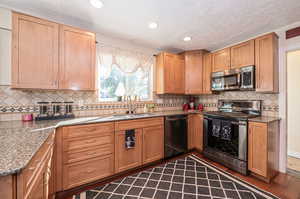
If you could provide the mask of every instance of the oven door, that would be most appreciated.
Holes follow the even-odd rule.
[[[244,160],[242,161],[247,161],[247,122],[245,121],[239,121],[234,119],[230,119],[221,117],[209,116],[210,117],[205,116],[204,121],[204,146],[205,150],[207,148],[211,150],[218,151],[231,156],[237,159]],[[216,137],[213,133],[213,119],[218,119],[222,121],[226,120],[226,121],[231,123],[231,139],[229,140],[225,140],[220,137],[222,136]]]

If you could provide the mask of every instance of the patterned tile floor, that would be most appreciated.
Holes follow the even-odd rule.
[[[231,176],[226,174],[193,156],[189,156],[184,158],[173,161],[160,166],[155,167],[124,178],[82,193],[72,197],[75,199],[126,199],[149,198],[162,199],[168,198],[173,199],[191,199],[222,198],[262,199],[267,198],[276,198],[275,196],[260,190]]]

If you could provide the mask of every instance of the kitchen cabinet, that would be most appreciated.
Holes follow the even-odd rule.
[[[211,53],[207,53],[203,55],[203,75],[202,94],[211,94],[211,81],[212,63],[212,55]]]
[[[98,180],[105,177],[113,175],[115,170],[114,155],[115,142],[114,123],[104,123],[83,125],[63,127],[57,130],[56,149],[56,186],[55,188],[56,192],[65,190],[91,182]]]
[[[4,176],[0,177],[0,198],[11,199],[16,199],[17,194],[16,185],[16,176],[12,175],[7,175],[9,176]]]
[[[59,87],[60,89],[83,90],[95,90],[95,64],[96,56],[95,58],[96,50],[96,42],[94,33],[84,31],[73,27],[62,25],[60,27],[60,62],[60,82]]]
[[[140,166],[163,158],[164,154],[164,121],[162,116],[157,118],[153,118],[124,121],[116,122],[115,125],[116,135],[115,148],[116,154],[115,156],[116,172],[120,172]],[[135,130],[136,142],[135,147],[131,149],[126,149],[125,144],[125,131],[133,129]]]
[[[249,122],[248,133],[248,169],[255,175],[268,182],[278,173],[279,155],[279,121],[274,121],[269,123]]]
[[[91,90],[95,90],[95,56],[96,52],[95,47],[95,34],[68,26],[62,25],[42,19],[14,12],[13,14],[12,43],[12,87],[26,89],[48,89]]]
[[[142,136],[143,130],[141,129],[134,129],[135,131],[135,144],[134,148],[127,149],[125,146],[125,131],[121,131],[116,133],[115,144],[115,169],[117,173],[120,172],[128,170],[142,165]]]
[[[233,46],[230,48],[231,52],[231,69],[236,69],[244,66],[248,66],[255,65],[255,55],[254,50],[255,52],[254,44],[254,40],[251,40],[244,42],[237,45]]]
[[[199,151],[202,151],[203,149],[203,115],[201,114],[190,114],[188,117],[188,149],[190,150],[195,149]]]
[[[17,175],[17,185],[16,183],[17,191],[17,199],[47,199],[51,197],[50,188],[50,179],[52,175],[51,169],[52,167],[53,150],[54,144],[54,139],[55,135],[53,132],[46,141],[36,154],[32,159],[28,165],[21,173]]]
[[[153,162],[157,160],[163,159],[164,155],[164,126],[160,125],[162,126],[154,126],[143,128],[143,164],[145,164]]]
[[[184,56],[185,62],[185,94],[194,95],[198,94],[202,94],[203,90],[203,54],[207,51],[200,50],[196,50],[198,51],[187,51],[181,54]]]
[[[279,91],[279,80],[278,75],[279,71],[278,64],[278,37],[275,33],[271,33],[266,35],[259,37],[255,39],[255,55],[256,77],[256,92],[274,93],[278,93]]]
[[[168,53],[163,52],[163,53],[158,54],[156,58],[156,93],[159,94],[184,94],[185,92],[185,79],[184,74],[185,76],[184,61],[184,57],[181,55],[174,54]]]
[[[58,50],[59,36],[59,24],[45,20],[25,15],[17,13],[13,13],[12,44],[12,87],[15,88],[40,89],[58,89],[58,56],[59,48]]]
[[[230,69],[230,48],[228,48],[221,50],[217,51],[212,54],[212,72],[217,72],[226,70]]]

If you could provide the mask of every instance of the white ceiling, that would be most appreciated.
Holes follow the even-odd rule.
[[[77,26],[99,32],[107,36],[128,40],[133,43],[148,47],[164,50],[178,51],[182,50],[203,49],[214,50],[249,38],[259,34],[271,31],[278,28],[295,22],[300,21],[300,0],[102,0],[105,6],[100,9],[96,9],[89,4],[89,0],[1,0],[0,5],[17,10],[42,17],[46,17],[59,22]],[[154,30],[150,30],[147,26],[150,21],[156,21],[159,25],[158,29]],[[194,39],[188,43],[182,40],[184,36],[190,36]]]

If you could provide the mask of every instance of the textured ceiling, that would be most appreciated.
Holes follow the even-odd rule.
[[[90,4],[88,0],[0,0],[0,6],[6,7],[32,14],[42,17],[46,17],[59,22],[78,26],[102,33],[103,34],[115,38],[128,40],[136,44],[157,49],[177,51],[183,50],[202,49],[214,50],[249,38],[259,34],[271,31],[278,28],[295,22],[300,21],[300,0],[102,0],[104,3],[104,7],[100,9],[93,8]],[[149,21],[157,21],[159,25],[158,29],[154,30],[150,30],[147,26]],[[194,39],[190,42],[181,41],[184,36],[190,36]]]

